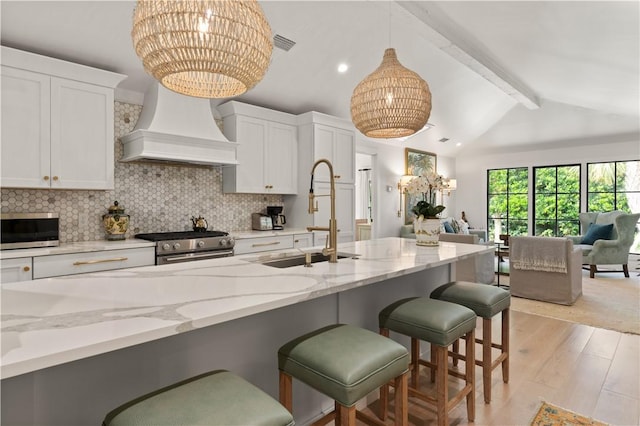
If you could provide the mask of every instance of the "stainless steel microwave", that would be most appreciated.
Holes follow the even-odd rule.
[[[59,246],[59,217],[57,213],[2,213],[0,216],[1,225],[0,244],[0,249],[7,249]]]

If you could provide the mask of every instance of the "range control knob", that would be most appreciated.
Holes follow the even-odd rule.
[[[224,238],[220,240],[220,245],[224,247],[226,247],[228,244],[228,240]]]
[[[228,244],[229,246],[233,246],[235,243],[235,241],[233,237],[230,237],[228,240]]]
[[[171,247],[170,246],[168,243],[164,243],[162,246],[162,249],[166,251],[166,250],[170,250]]]
[[[180,243],[175,243],[173,246],[173,247],[175,250],[179,250],[181,246]]]
[[[201,248],[205,246],[205,242],[201,240],[197,242],[197,246]]]

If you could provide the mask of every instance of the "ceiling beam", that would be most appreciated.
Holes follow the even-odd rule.
[[[455,22],[438,7],[431,2],[415,1],[396,1],[400,6],[428,27],[427,37],[441,50],[490,82],[511,97],[529,109],[536,109],[540,108],[540,102],[536,94],[525,84],[516,77],[508,72],[486,53],[487,49],[462,27]]]

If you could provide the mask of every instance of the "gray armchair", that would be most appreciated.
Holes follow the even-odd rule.
[[[613,224],[613,228],[610,240],[600,239],[596,240],[592,245],[580,244],[583,236],[577,236],[569,237],[577,247],[581,249],[582,253],[582,261],[583,265],[589,265],[590,277],[594,278],[596,272],[623,272],[625,277],[629,277],[628,266],[629,251],[633,242],[636,229],[636,225],[640,217],[640,213],[630,214],[617,210],[603,213],[599,212],[586,212],[580,213],[579,218],[581,225],[581,230],[584,235],[588,231],[589,225],[593,223],[601,225],[608,224]],[[597,265],[622,265],[622,271],[598,271]]]

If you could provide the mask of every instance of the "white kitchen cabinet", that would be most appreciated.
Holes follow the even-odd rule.
[[[330,198],[326,196],[314,198],[318,203],[318,211],[312,215],[308,214],[308,197],[310,186],[310,173],[315,162],[323,157],[332,163],[335,180],[336,198],[336,217],[338,228],[338,242],[349,242],[355,239],[355,133],[352,123],[346,120],[314,112],[298,115],[299,124],[298,131],[298,161],[300,177],[296,196],[285,196],[284,201],[288,225],[294,228],[306,228],[310,226],[328,227],[330,215]],[[314,173],[314,195],[328,195],[330,191],[330,176],[328,167],[324,164],[319,164]],[[327,232],[314,231],[314,246],[324,245]]]
[[[332,164],[334,171],[334,178],[337,183],[355,183],[355,136],[353,131],[338,128],[321,124],[313,124],[313,139],[314,159],[316,160],[324,158],[329,160]],[[329,177],[328,168],[319,165],[315,176],[315,180],[329,182]]]
[[[15,282],[32,280],[32,257],[26,257],[24,258],[5,259],[0,261],[0,282],[3,283]]]
[[[234,250],[234,254],[238,255],[243,254],[271,251],[285,249],[289,249],[294,247],[294,235],[266,235],[263,237],[253,237],[238,239],[236,239]]]
[[[355,233],[355,187],[352,185],[341,184],[336,186],[336,217],[338,232],[338,242],[349,242],[354,241]],[[328,227],[330,218],[330,197],[317,197],[318,205],[318,211],[313,214],[314,226]],[[321,182],[315,184],[315,188],[314,192],[319,195],[330,193],[330,184]],[[324,245],[328,232],[319,231],[315,231],[314,245]]]
[[[314,245],[313,240],[313,235],[310,231],[309,233],[298,234],[294,234],[294,238],[293,242],[294,244],[294,248],[302,248],[311,247]]]
[[[224,119],[224,135],[238,143],[237,157],[239,165],[223,168],[223,191],[234,193],[254,193],[295,194],[297,190],[297,130],[294,116],[263,108],[232,101],[217,107]]]
[[[13,187],[67,189],[114,189],[114,88],[126,76],[8,48],[2,46],[1,89],[2,94],[1,187]]]
[[[66,254],[39,256],[33,258],[33,279],[94,272],[155,265],[155,246],[147,247],[89,252]]]

